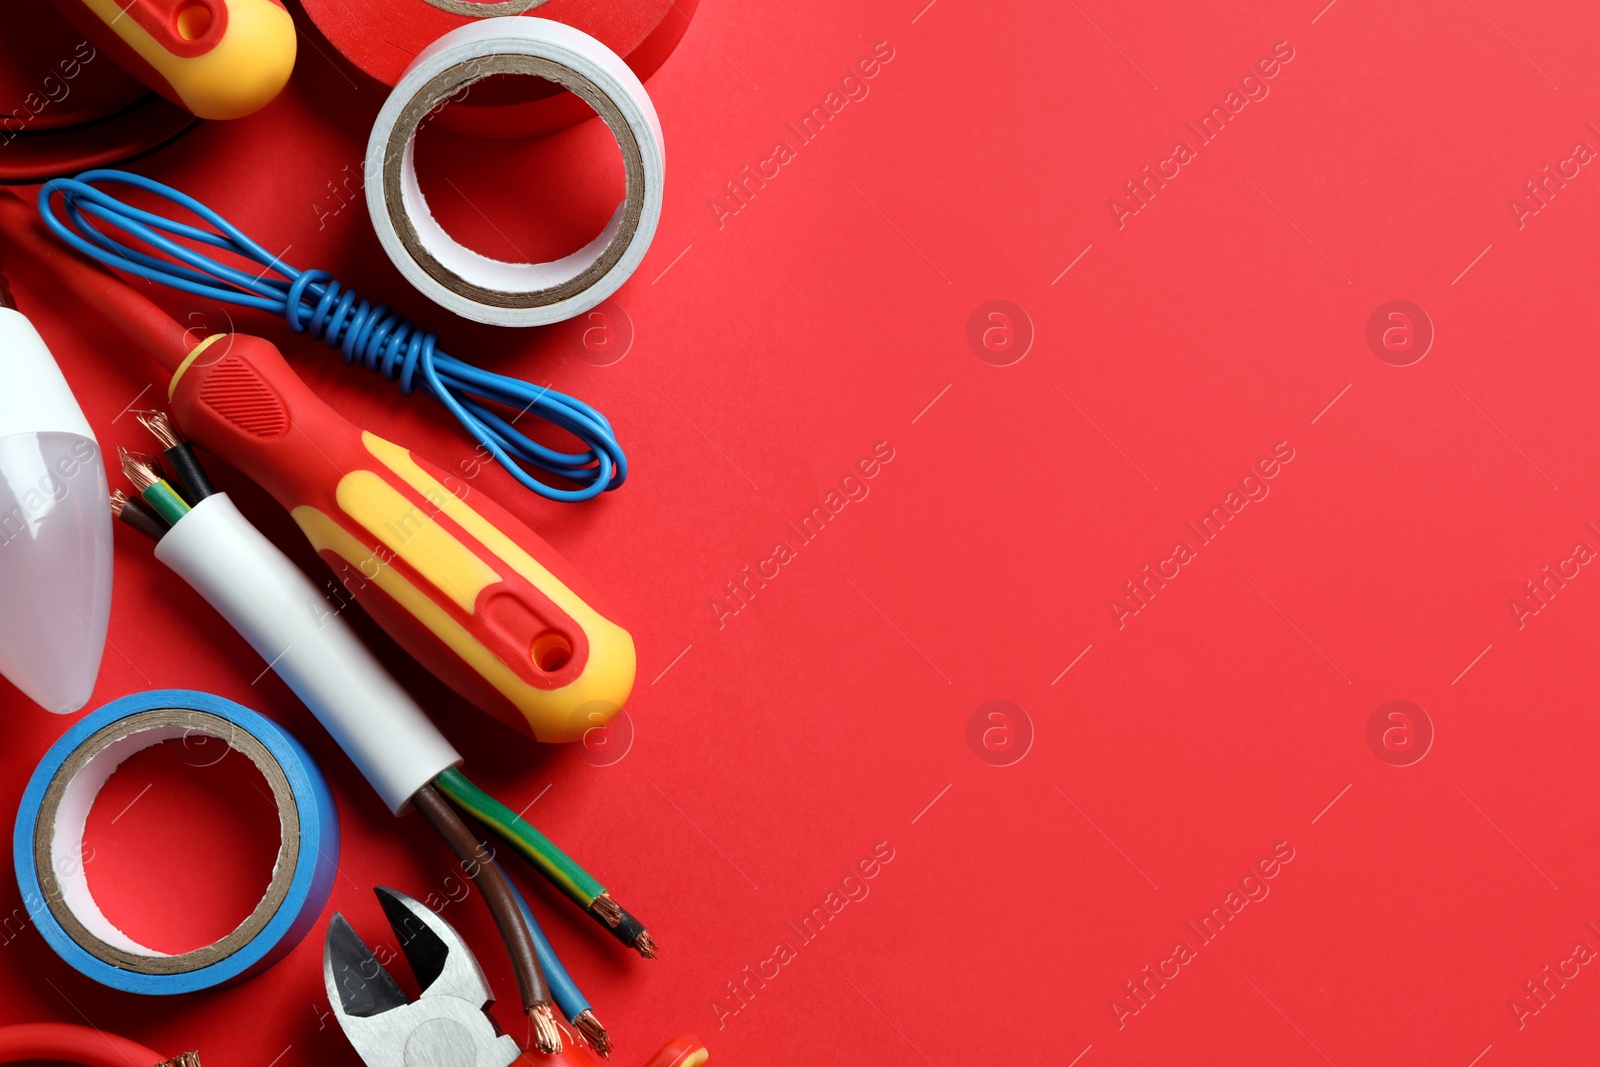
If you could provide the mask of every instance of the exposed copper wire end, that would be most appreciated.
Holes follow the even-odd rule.
[[[125,510],[129,499],[123,491],[119,489],[113,491],[110,495],[110,507],[114,518],[120,518]]]
[[[174,1058],[156,1065],[154,1067],[201,1067],[201,1061],[197,1051],[185,1052]]]
[[[657,955],[657,946],[648,931],[641,931],[632,944],[642,957],[653,960]]]
[[[573,1020],[573,1024],[589,1044],[602,1058],[609,1059],[612,1048],[612,1043],[606,1030],[596,1017],[591,1009],[585,1009]]]
[[[617,927],[622,920],[624,914],[622,909],[607,892],[603,892],[595,898],[591,905],[591,910],[603,920],[611,929]]]
[[[182,444],[184,440],[177,432],[164,412],[158,411],[140,412],[137,416],[138,420],[159,442],[163,450],[174,448]]]
[[[528,1014],[533,1027],[533,1044],[540,1053],[547,1055],[559,1054],[563,1048],[561,1032],[549,1003],[542,1003],[530,1008]]]
[[[120,465],[125,476],[130,480],[141,495],[149,488],[162,480],[162,476],[148,457],[133,453],[124,448],[119,448]]]
[[[589,910],[611,929],[619,932],[619,939],[625,939],[634,929],[639,930],[630,943],[645,958],[652,959],[656,957],[657,948],[653,939],[638,920],[628,914],[606,891],[602,891],[590,904]],[[619,930],[626,921],[627,927]]]

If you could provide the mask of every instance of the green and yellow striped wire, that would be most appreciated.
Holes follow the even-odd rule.
[[[170,524],[174,524],[191,510],[187,504],[168,482],[162,478],[141,493],[142,498]]]
[[[489,829],[519,852],[568,897],[591,914],[620,941],[633,947],[648,958],[655,955],[654,943],[644,925],[617,904],[602,884],[546,836],[503,803],[475,784],[460,769],[451,768],[438,775],[433,784],[452,803]]]
[[[191,509],[179,493],[163,477],[153,462],[122,449],[120,453],[121,466],[125,474],[133,484],[142,499],[170,525],[176,524]]]

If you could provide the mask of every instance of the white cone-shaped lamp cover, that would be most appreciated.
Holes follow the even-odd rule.
[[[108,483],[100,449],[83,414],[41,337],[22,314],[0,307],[0,672],[24,693],[49,711],[64,714],[80,709],[91,696],[104,649],[111,600],[113,532],[108,502]]]

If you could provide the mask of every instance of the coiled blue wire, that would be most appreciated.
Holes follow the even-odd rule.
[[[600,412],[571,396],[468,364],[439,350],[435,338],[384,305],[374,306],[321,270],[301,271],[281,261],[208,206],[169,186],[130,172],[102,168],[44,184],[37,199],[41,216],[58,237],[80,252],[100,262],[189,293],[282,315],[291,327],[340,350],[344,361],[377,372],[409,395],[418,385],[458,419],[474,439],[525,487],[548,499],[570,502],[587,500],[621,486],[627,476],[627,462],[610,424]],[[96,187],[96,183],[125,185],[156,195],[190,212],[206,225],[194,226],[128,205]],[[513,427],[516,420],[530,413],[572,434],[587,447],[582,453],[561,452],[536,442]],[[227,251],[263,266],[257,275],[220,262],[172,237]],[[147,253],[100,228],[101,223],[163,254]],[[534,476],[528,465],[579,487],[568,490]],[[517,412],[508,422],[491,404]],[[66,218],[57,215],[53,201],[59,193]]]

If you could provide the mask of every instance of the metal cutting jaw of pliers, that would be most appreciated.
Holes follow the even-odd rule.
[[[501,1033],[486,1011],[494,999],[482,969],[460,935],[430,909],[396,890],[380,887],[374,890],[420,987],[420,997],[412,1002],[341,913],[332,917],[325,942],[324,981],[335,1017],[367,1067],[509,1067],[522,1053],[514,1039]]]

